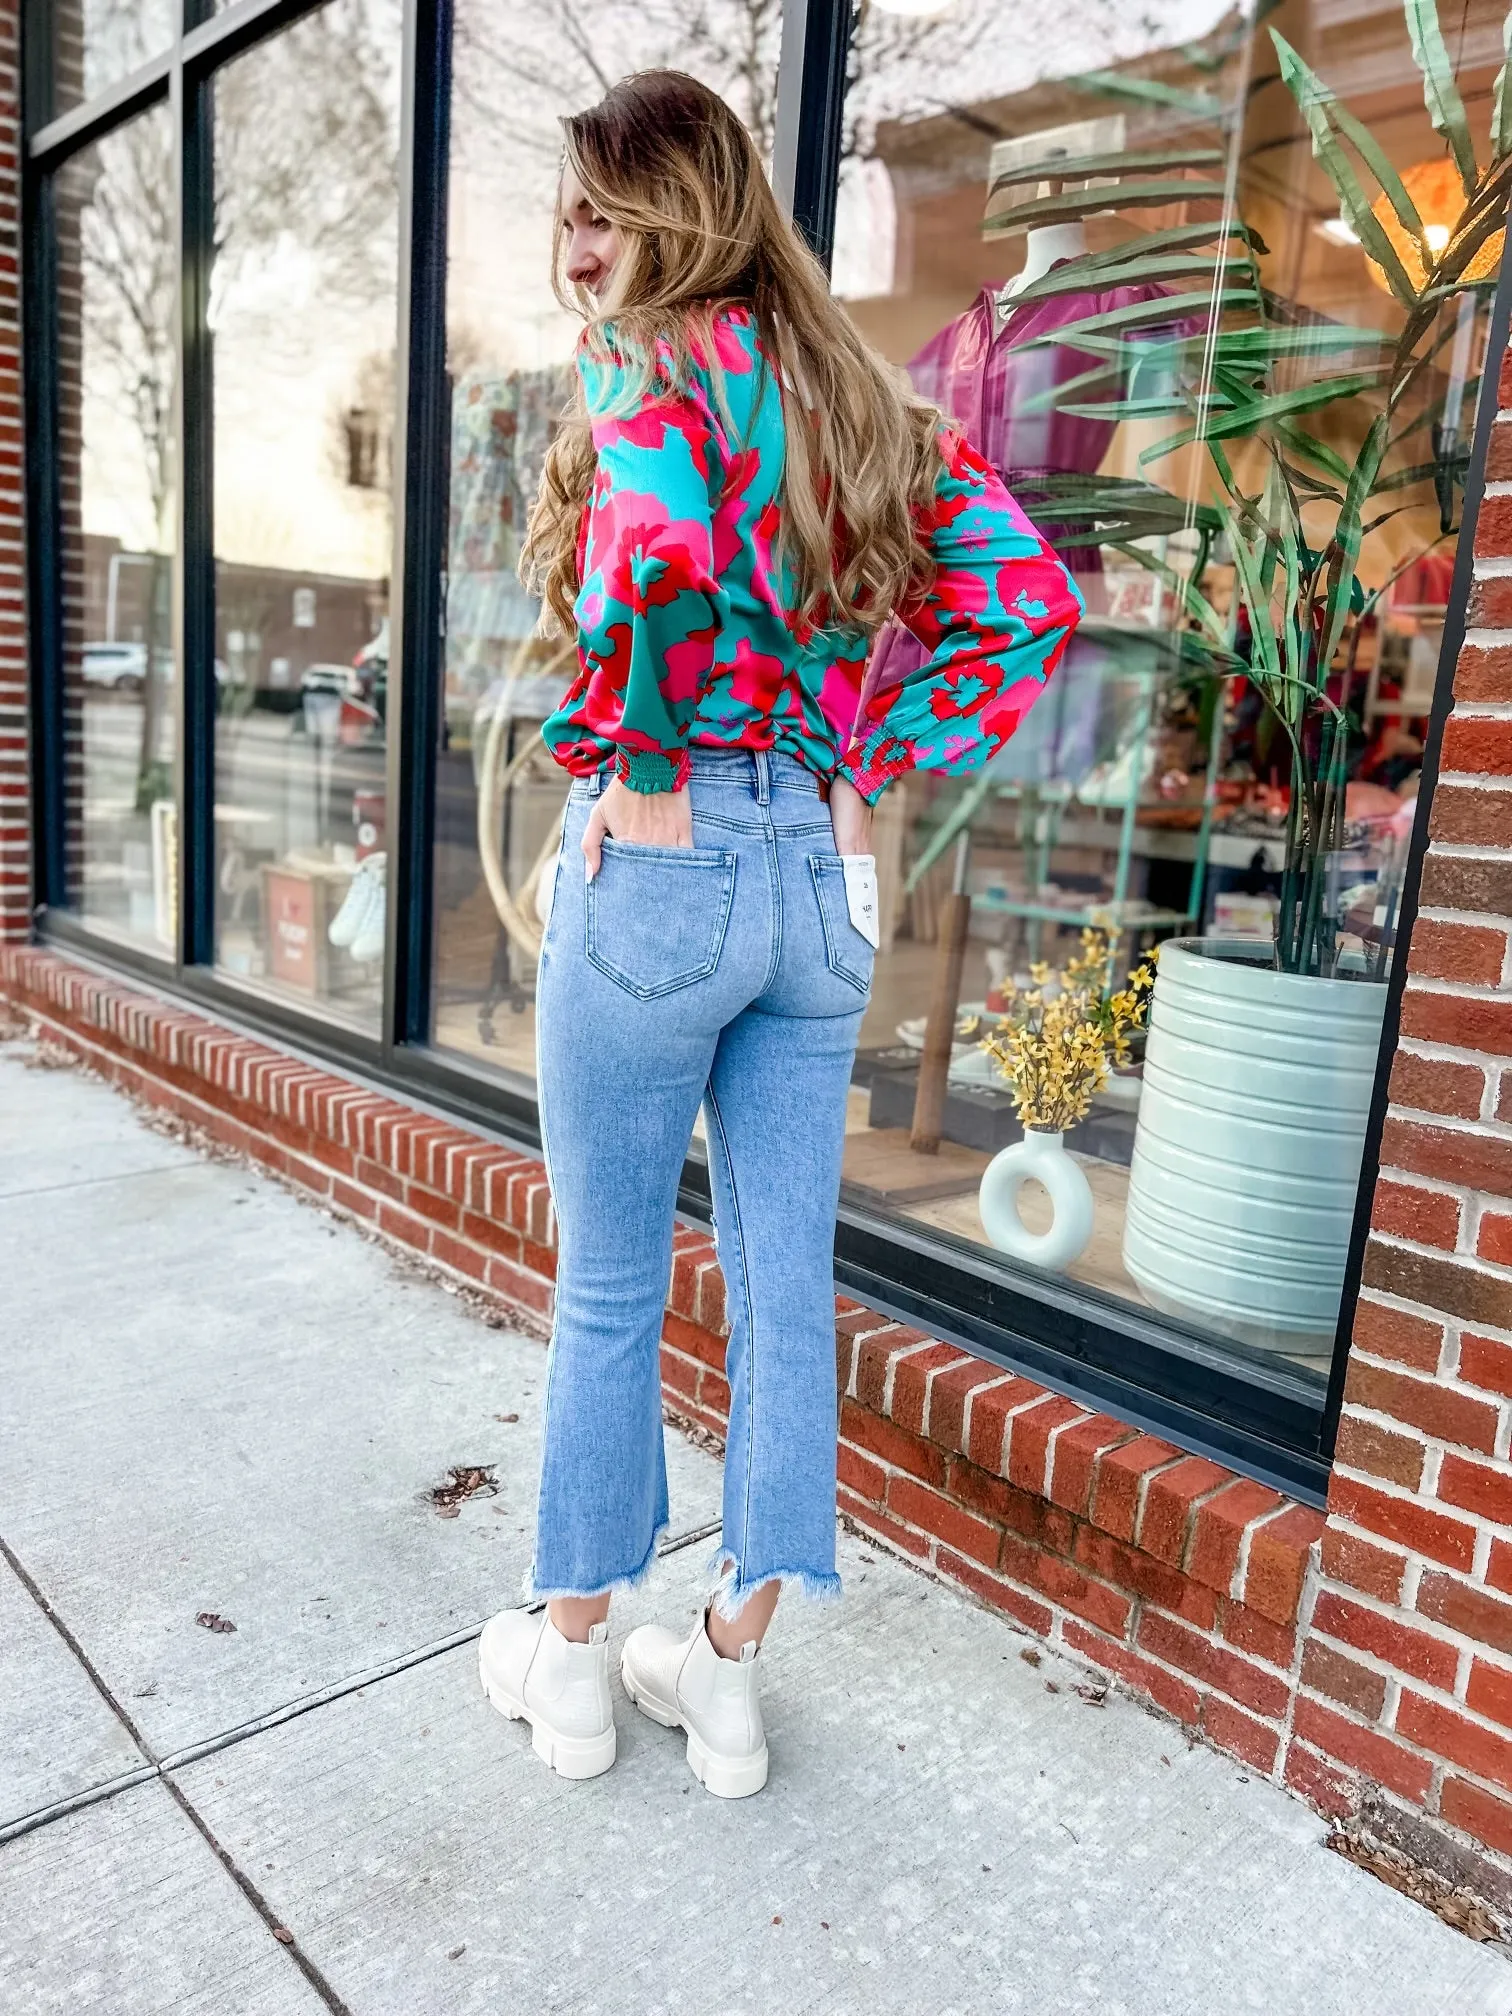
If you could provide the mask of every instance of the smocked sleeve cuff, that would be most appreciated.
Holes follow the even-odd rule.
[[[907,761],[866,763],[861,754],[843,757],[837,765],[837,774],[844,777],[869,805],[875,805],[892,782],[912,767]]]
[[[631,790],[641,794],[651,795],[683,788],[687,780],[690,760],[687,750],[683,750],[673,756],[661,751],[641,751],[621,749],[616,752],[614,763],[615,776]]]

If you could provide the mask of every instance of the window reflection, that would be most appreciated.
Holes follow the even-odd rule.
[[[561,157],[560,116],[592,104],[614,78],[646,67],[675,66],[698,76],[726,96],[770,153],[781,15],[778,0],[656,0],[650,8],[602,7],[593,16],[591,44],[562,0],[539,0],[506,13],[479,0],[461,0],[456,13],[446,332],[451,399],[448,577],[443,732],[437,759],[435,1041],[526,1084],[534,1075],[534,984],[540,932],[534,901],[542,870],[554,853],[568,780],[540,747],[539,728],[568,684],[571,646],[535,637],[537,605],[522,591],[515,572],[526,517],[552,430],[570,390],[579,322],[558,307],[549,284],[553,204]]]
[[[173,434],[175,261],[172,132],[166,107],[158,107],[72,157],[56,177],[62,603],[69,899],[89,923],[167,956],[175,943],[174,660],[170,628],[177,453]]]
[[[221,969],[320,1013],[374,1028],[380,1014],[385,923],[385,762],[397,238],[397,162],[401,0],[336,0],[217,73],[214,90],[216,253],[209,306],[214,353],[217,962]]]
[[[933,16],[879,25],[893,46],[857,55],[834,277],[860,327],[963,425],[1058,546],[1085,594],[1089,616],[1045,698],[999,761],[962,784],[911,777],[884,799],[878,837],[886,934],[858,1065],[845,1173],[851,1199],[1220,1338],[1241,1358],[1319,1378],[1330,1353],[1451,568],[1463,458],[1484,336],[1486,290],[1447,309],[1391,425],[1393,445],[1369,502],[1355,594],[1310,706],[1283,722],[1260,692],[1267,643],[1251,622],[1222,505],[1248,493],[1273,524],[1294,524],[1302,568],[1330,539],[1345,480],[1387,399],[1386,360],[1404,319],[1321,167],[1278,66],[1273,28],[1307,60],[1416,188],[1427,220],[1444,172],[1400,8],[1390,0],[1339,10],[1289,0],[1253,32],[1247,13],[1189,6],[1152,10],[1116,31],[1090,3],[1059,9],[1053,43],[960,0]],[[980,1037],[1002,1024],[1020,1044],[1089,958],[1102,967],[1093,1013],[1163,943],[1151,1033],[1135,1035],[1063,1142],[1091,1208],[1080,1245],[1054,1236],[1047,1157],[1014,1149],[1029,1117]],[[1172,443],[1201,411],[1219,420],[1259,392],[1294,392],[1359,366],[1356,378],[1265,443],[1253,427],[1223,446],[1232,485],[1201,445]],[[1471,4],[1449,51],[1472,131],[1485,128],[1500,51],[1498,10]],[[1247,373],[1235,331],[1285,331],[1265,385]],[[1435,230],[1441,250],[1466,199],[1453,167]],[[1301,502],[1261,496],[1278,453]],[[883,645],[874,677],[909,662],[903,640]],[[938,1046],[925,1056],[930,1005],[943,997]],[[1293,819],[1317,837],[1289,847]]]
[[[175,37],[180,0],[54,0],[51,9],[54,62],[52,73],[55,117],[111,85],[169,46]]]

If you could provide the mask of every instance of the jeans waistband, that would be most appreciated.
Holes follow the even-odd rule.
[[[690,776],[703,784],[712,784],[744,790],[759,803],[767,803],[773,790],[798,791],[817,798],[828,798],[828,779],[822,780],[795,758],[782,752],[739,748],[723,749],[694,745],[690,750]],[[585,780],[591,795],[598,795],[612,775],[607,766]]]

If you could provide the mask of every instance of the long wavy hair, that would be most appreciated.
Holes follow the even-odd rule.
[[[674,384],[690,369],[693,338],[712,361],[711,319],[722,306],[741,304],[752,312],[779,385],[785,421],[782,554],[794,581],[799,623],[874,633],[910,590],[929,585],[930,561],[910,514],[931,500],[940,468],[939,410],[914,394],[905,377],[866,344],[829,291],[826,274],[775,201],[750,134],[718,95],[688,75],[663,69],[626,78],[589,111],[564,119],[565,157],[595,209],[617,228],[620,249],[607,299],[598,301],[566,279],[566,221],[558,210],[552,285],[561,303],[586,317],[590,352],[616,352],[640,373],[640,395],[670,368]],[[564,632],[573,629],[579,529],[594,476],[594,452],[580,385],[546,460],[521,562],[521,576]]]

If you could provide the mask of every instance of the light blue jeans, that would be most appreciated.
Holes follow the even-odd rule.
[[[759,1585],[778,1577],[818,1596],[839,1595],[834,1553],[836,1418],[833,1251],[848,1085],[872,972],[873,948],[851,922],[829,814],[813,776],[792,759],[763,753],[694,750],[691,776],[693,849],[604,844],[600,874],[586,886],[579,843],[600,779],[578,781],[571,793],[540,969],[537,1000],[539,1101],[560,1244],[535,1556],[527,1587],[531,1596],[592,1595],[635,1583],[649,1568],[668,1515],[659,1360],[679,1179],[700,1104],[705,1112],[717,1241],[732,1326],[726,1361],[731,1394],[716,1602],[730,1616]]]

